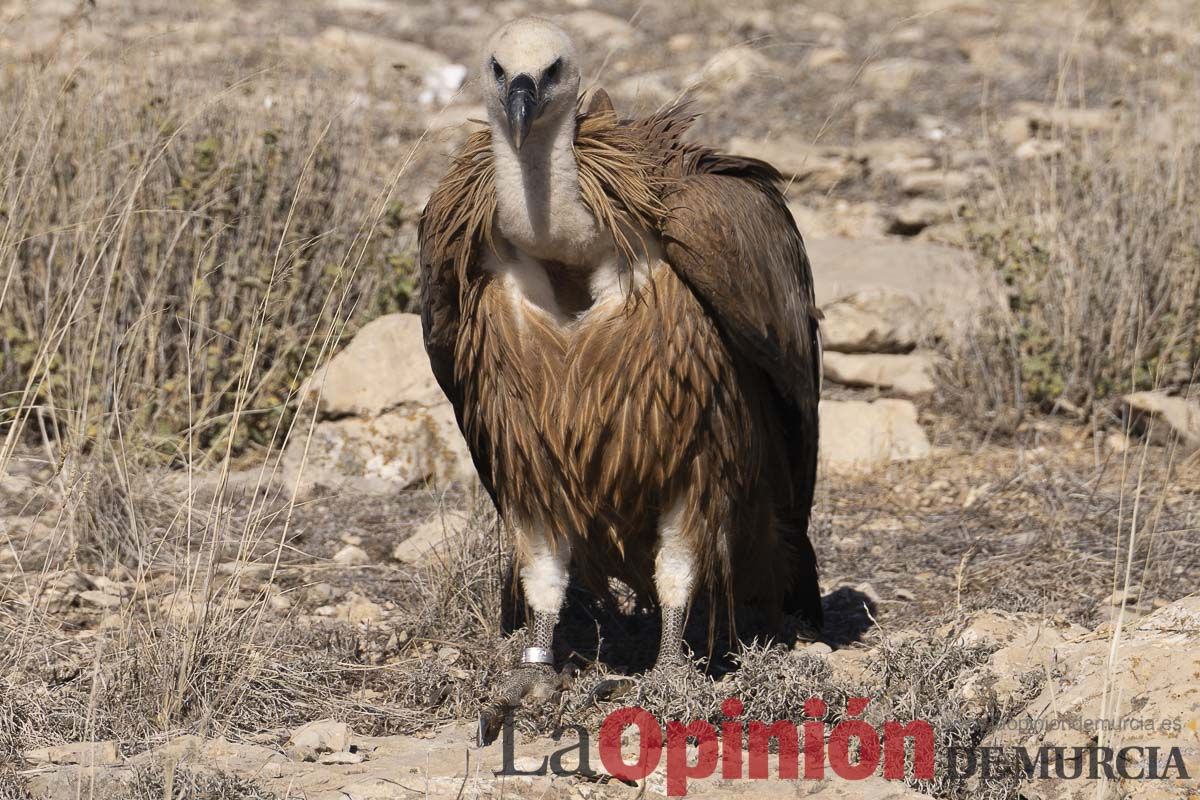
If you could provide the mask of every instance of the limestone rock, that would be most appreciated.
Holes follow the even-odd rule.
[[[1183,397],[1171,396],[1159,391],[1142,391],[1126,395],[1122,401],[1133,419],[1136,430],[1150,432],[1156,441],[1166,443],[1176,436],[1185,454],[1200,450],[1200,403]]]
[[[879,60],[869,64],[863,69],[862,80],[864,84],[871,87],[881,94],[887,95],[901,93],[908,89],[915,78],[928,72],[931,67],[931,63],[918,59],[898,57]]]
[[[333,561],[338,564],[344,566],[360,566],[370,563],[370,559],[368,555],[362,548],[352,544],[348,544],[339,550],[333,557]]]
[[[1200,671],[1200,595],[1190,595],[1125,626],[1113,650],[1114,625],[1106,623],[1093,632],[1055,643],[1045,659],[1054,669],[1042,669],[1048,680],[1039,694],[1007,724],[985,739],[984,746],[1023,746],[1035,750],[1043,746],[1077,747],[1093,743],[1109,747],[1158,747],[1160,772],[1170,747],[1178,747],[1186,766],[1200,761],[1200,732],[1190,723],[1200,702],[1200,685],[1194,678]],[[1088,782],[1051,779],[1030,784],[1045,796],[1059,798],[1095,797],[1095,787]],[[1152,782],[1171,796],[1185,796],[1190,787],[1175,771],[1169,778]],[[1144,782],[1119,779],[1113,788],[1121,797]],[[1108,730],[1098,730],[1094,721],[1139,721]],[[1093,723],[1089,731],[1083,723]]]
[[[918,336],[917,327],[922,314],[915,301],[907,295],[887,289],[869,289],[858,292],[823,307],[824,319],[821,324],[822,344],[827,354],[832,352],[849,353],[907,353],[916,347]]]
[[[1120,123],[1120,113],[1117,109],[1094,108],[1070,108],[1027,102],[1016,103],[1014,109],[1016,113],[1027,120],[1030,128],[1034,131],[1049,130],[1089,131],[1093,132],[1113,130]]]
[[[91,606],[102,609],[114,609],[119,608],[122,604],[122,597],[99,590],[90,590],[80,593],[79,599]]]
[[[629,22],[618,16],[594,9],[582,9],[568,14],[560,20],[569,31],[588,41],[601,42],[613,47],[622,47],[631,44],[637,36],[637,31]]]
[[[795,181],[798,187],[805,191],[826,192],[841,184],[860,179],[862,173],[861,164],[842,147],[813,145],[795,136],[775,137],[769,140],[758,140],[737,136],[730,140],[729,152],[761,159],[775,166],[786,177]]]
[[[931,195],[937,197],[952,197],[963,194],[970,188],[973,182],[971,176],[964,172],[948,170],[927,170],[913,171],[903,176],[900,182],[902,190],[910,195]]]
[[[814,48],[810,51],[807,66],[816,69],[833,64],[841,64],[849,61],[849,55],[845,50],[840,47],[835,46]]]
[[[111,766],[120,764],[122,760],[116,741],[101,741],[73,743],[29,750],[24,753],[26,760],[36,764],[78,765],[87,767],[98,766]]]
[[[971,255],[959,249],[921,241],[826,239],[814,239],[805,241],[813,272],[817,304],[824,307],[834,300],[868,289],[884,289],[906,295],[916,303],[921,334],[949,338],[955,337],[986,302],[996,302],[986,291]]]
[[[341,752],[348,749],[352,732],[346,723],[328,719],[308,723],[295,730],[289,741],[289,751],[295,761],[315,761],[321,754]]]
[[[301,45],[311,52],[315,49],[329,55],[355,64],[368,70],[374,80],[382,85],[394,79],[398,70],[420,76],[450,63],[448,58],[421,45],[376,34],[334,26],[325,29],[314,39],[302,41]]]
[[[927,436],[917,421],[917,408],[908,400],[883,399],[872,402],[823,400],[820,406],[820,462],[822,469],[837,474],[865,473],[891,462],[913,460],[926,457],[931,449]]]
[[[306,382],[306,394],[319,396],[319,409],[324,416],[337,418],[317,423],[310,439],[302,428],[290,438],[283,460],[284,479],[290,483],[299,482],[303,493],[318,485],[334,489],[350,484],[367,493],[388,492],[428,480],[443,482],[473,480],[474,472],[470,455],[460,433],[452,409],[435,380],[424,348],[419,317],[414,314],[394,314],[381,317],[363,327],[348,346]]]
[[[907,201],[887,212],[889,233],[910,236],[917,234],[929,227],[952,221],[962,205],[958,202],[919,197]]]
[[[772,74],[772,65],[770,59],[758,51],[746,45],[735,45],[718,52],[709,59],[698,73],[692,76],[689,82],[705,89],[710,89],[723,92],[738,89],[757,77]]]
[[[406,539],[398,543],[393,549],[392,556],[396,561],[408,564],[419,564],[432,558],[449,542],[461,536],[466,530],[468,522],[467,515],[464,511],[447,511],[446,513],[438,514],[425,521]]]
[[[376,319],[361,328],[347,347],[338,353],[309,379],[305,390],[310,393],[319,393],[321,413],[330,417],[351,416],[375,416],[402,405],[433,407],[444,403],[445,399],[435,380],[424,348],[420,317],[415,314],[389,314]]]
[[[823,373],[826,379],[846,386],[857,387],[873,387],[889,390],[908,397],[917,397],[931,394],[935,388],[933,377],[935,357],[930,353],[888,354],[849,354],[827,351],[824,355]]]
[[[1060,140],[1028,139],[1017,146],[1014,151],[1014,156],[1019,160],[1029,160],[1051,158],[1060,154],[1064,149],[1065,145]]]
[[[443,482],[471,480],[474,474],[469,456],[448,403],[443,406],[412,411],[393,411],[372,419],[349,418],[322,422],[316,426],[305,455],[305,435],[294,436],[284,455],[283,471],[287,483],[299,482],[302,494],[318,486],[333,489],[349,487],[367,493],[387,493],[429,480]]]

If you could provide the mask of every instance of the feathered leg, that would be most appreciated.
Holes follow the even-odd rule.
[[[661,517],[659,524],[659,542],[655,562],[655,587],[661,609],[662,625],[658,653],[654,667],[656,671],[684,664],[683,643],[684,624],[687,610],[691,602],[696,582],[698,563],[695,551],[695,539],[684,530],[685,504],[679,501]]]
[[[657,657],[651,673],[691,667],[683,652],[683,637],[687,611],[691,603],[696,583],[698,568],[694,539],[684,531],[685,506],[679,502],[662,516],[659,523],[659,542],[656,554],[654,579],[657,598],[661,609],[661,631]],[[612,700],[632,690],[635,682],[628,678],[613,678],[603,680],[592,690],[593,700]]]
[[[532,612],[532,622],[527,633],[527,644],[522,653],[521,661],[502,681],[493,699],[480,715],[478,738],[479,747],[489,745],[498,735],[506,715],[519,706],[526,698],[543,703],[559,688],[559,678],[553,667],[553,635],[565,597],[569,574],[570,547],[567,541],[553,541],[542,525],[523,525],[518,530],[518,557],[520,561],[520,575],[526,601]]]

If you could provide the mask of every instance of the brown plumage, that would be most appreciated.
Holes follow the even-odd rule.
[[[432,197],[420,221],[422,306],[426,345],[436,377],[454,407],[480,476],[503,518],[519,528],[544,526],[556,547],[569,545],[572,568],[596,591],[605,592],[609,576],[620,578],[649,600],[656,597],[656,559],[667,511],[695,560],[696,592],[706,591],[730,603],[797,615],[819,628],[821,615],[815,556],[806,534],[816,472],[820,354],[811,274],[802,240],[778,187],[780,175],[765,162],[720,153],[682,140],[694,117],[680,105],[639,120],[619,120],[603,93],[572,119],[579,196],[625,276],[643,264],[643,278],[616,300],[594,292],[593,265],[530,256],[501,233],[497,186],[498,128],[473,133]],[[494,265],[524,261],[539,264],[554,294],[546,309],[513,291],[514,284]]]

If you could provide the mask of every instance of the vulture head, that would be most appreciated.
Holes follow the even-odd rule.
[[[487,43],[481,77],[481,84],[490,116],[495,128],[506,130],[513,147],[518,150],[534,131],[546,124],[559,122],[567,115],[574,114],[580,82],[580,74],[576,50],[567,33],[546,19],[531,17],[516,20],[503,26],[494,33]]]

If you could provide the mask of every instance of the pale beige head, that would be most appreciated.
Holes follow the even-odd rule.
[[[574,113],[580,82],[580,74],[576,48],[567,33],[548,19],[529,17],[508,22],[488,39],[481,71],[481,86],[494,128],[506,133],[513,146],[519,150],[532,131],[544,124],[561,121],[565,115]]]

